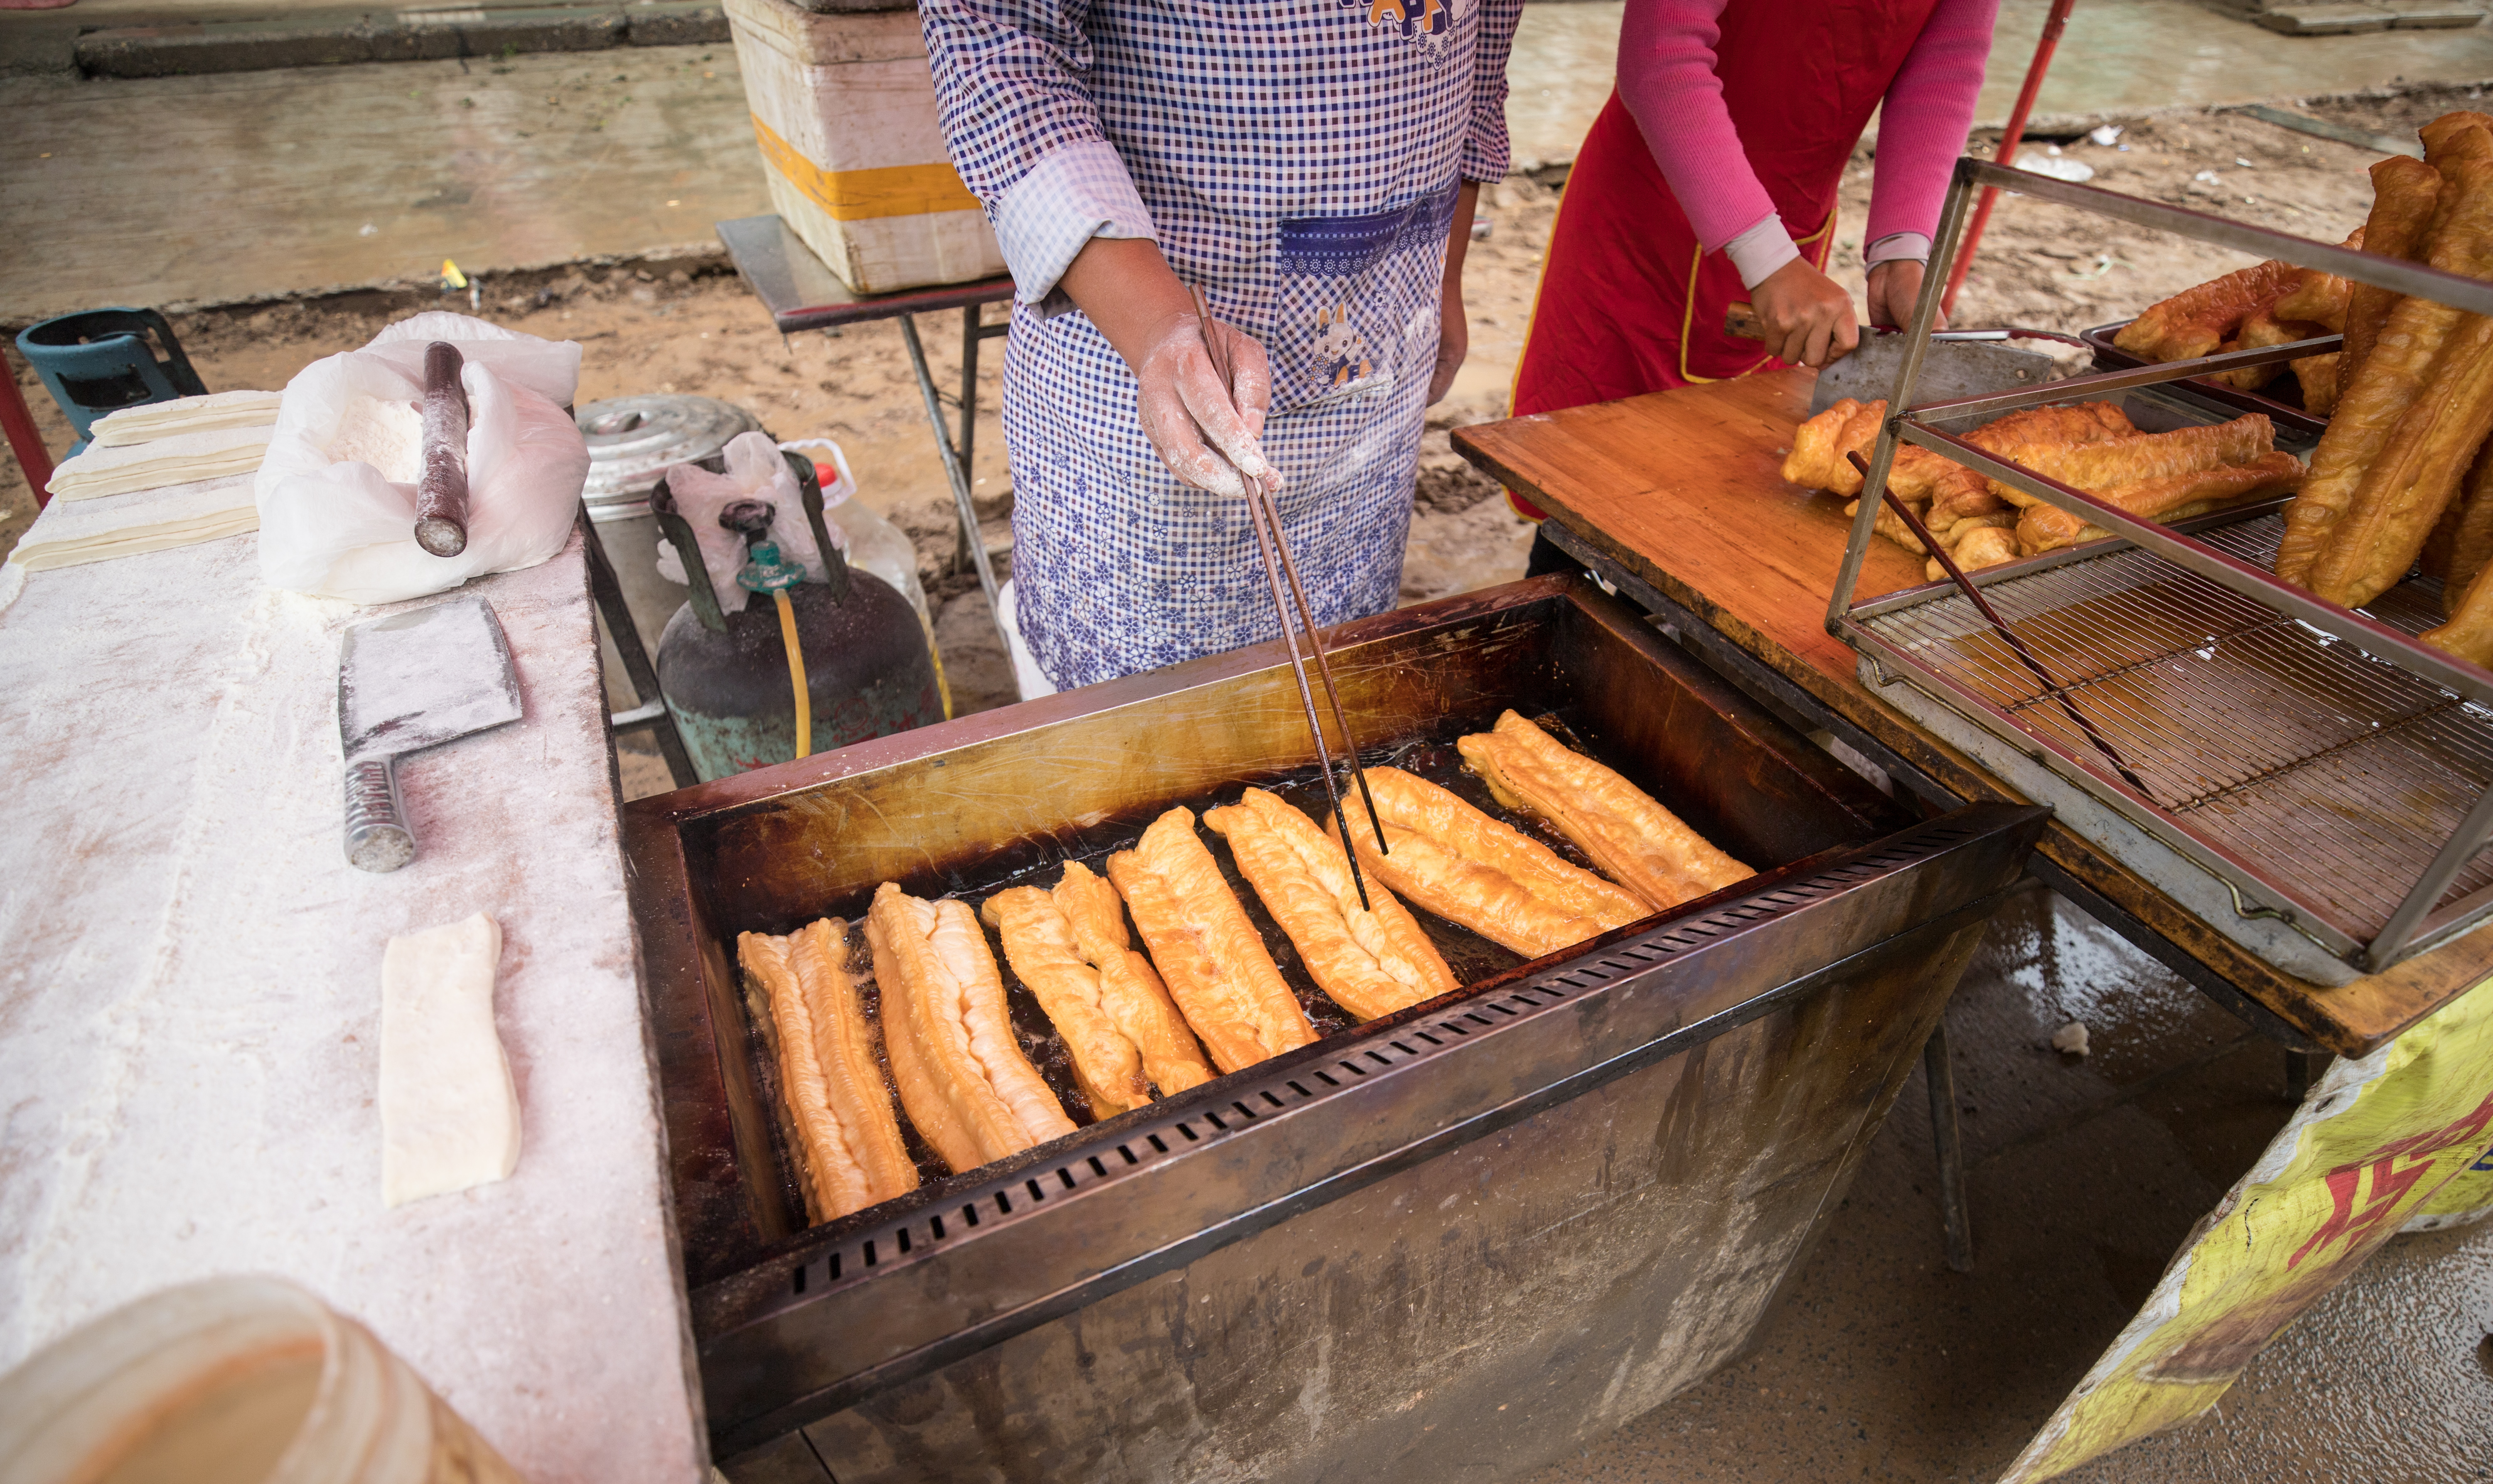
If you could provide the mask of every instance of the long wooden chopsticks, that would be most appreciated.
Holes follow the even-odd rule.
[[[1323,774],[1324,783],[1362,907],[1372,910],[1334,771],[1335,764],[1321,724],[1304,657],[1290,620],[1293,605],[1314,658],[1318,678],[1342,738],[1347,761],[1373,828],[1381,853],[1390,853],[1349,725],[1277,514],[1264,482],[1241,472],[1252,527]],[[1190,289],[1205,343],[1225,391],[1234,386],[1231,364],[1216,334],[1205,293],[1198,287]]]

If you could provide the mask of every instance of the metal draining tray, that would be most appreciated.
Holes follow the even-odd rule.
[[[1863,653],[1874,685],[1901,678],[2083,789],[2123,822],[2221,879],[2241,917],[2274,916],[2343,964],[2373,972],[2474,926],[2493,910],[2485,852],[2493,838],[2493,672],[2418,638],[2437,618],[2437,593],[2411,583],[2359,612],[2325,601],[2273,576],[2279,517],[2181,521],[2169,527],[1967,443],[1958,431],[2020,408],[2096,398],[2339,350],[2337,336],[2079,376],[2039,387],[1917,402],[1913,394],[1938,311],[1942,275],[1926,282],[1828,607],[1828,630]],[[1856,588],[1895,455],[1909,442],[2118,537],[1983,571],[1970,578],[2049,675],[2034,676],[1952,586],[1856,603]],[[2001,189],[2481,314],[2493,314],[2493,283],[1967,158],[1958,161],[1935,247],[1935,261],[1953,259],[1975,194]]]
[[[2340,953],[2377,937],[2414,883],[2493,781],[2493,712],[2140,549],[2105,544],[2074,558],[1983,585],[1984,593],[2145,783],[2148,807],[2123,811],[2152,834],[2220,875],[2244,877],[2305,931]],[[1865,634],[1927,668],[1940,697],[2020,745],[2041,740],[2065,771],[2077,767],[2122,803],[2107,761],[1960,592],[1938,585],[1857,608]],[[2273,505],[2200,530],[2200,540],[2247,563],[2270,564],[2284,522]],[[2441,622],[2436,584],[2409,580],[2364,611],[2410,635]],[[2493,848],[2465,864],[2441,902],[2465,911],[2493,880]]]

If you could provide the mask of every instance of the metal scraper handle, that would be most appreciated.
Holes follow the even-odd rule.
[[[387,873],[402,868],[411,860],[416,849],[411,832],[405,822],[403,803],[394,770],[394,757],[384,757],[347,764],[345,780],[345,847],[349,864],[367,872]]]

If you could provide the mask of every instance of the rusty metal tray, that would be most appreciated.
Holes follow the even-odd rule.
[[[1721,893],[1533,964],[1433,922],[1462,991],[1357,1027],[1317,995],[1249,890],[1240,894],[1324,1034],[1317,1044],[835,1223],[806,1229],[773,1113],[772,1070],[732,968],[732,936],[856,911],[879,881],[976,900],[1021,876],[1126,845],[1168,804],[1232,797],[1241,784],[1304,785],[1312,748],[1278,647],[1262,645],[627,805],[625,842],[663,1084],[681,1248],[714,1445],[735,1479],[806,1478],[912,1478],[990,1467],[1001,1436],[1063,1437],[1065,1397],[1088,1387],[1108,1410],[1192,1409],[1264,1477],[1296,1477],[1401,1436],[1396,1404],[1418,1374],[1457,1395],[1561,1335],[1684,1317],[1678,1360],[1638,1383],[1648,1407],[1735,1350],[1819,1223],[1919,1050],[1997,896],[2015,880],[2043,812],[1988,805],[1920,822],[1666,644],[1633,610],[1577,579],[1540,579],[1345,626],[1330,638],[1337,676],[1370,762],[1393,757],[1461,783],[1432,753],[1511,706],[1559,723],[1761,874]],[[1335,1406],[1313,1432],[1263,1411],[1215,1415],[1186,1355],[1189,1329],[1159,1315],[1158,1287],[1250,1271],[1252,1291],[1283,1291],[1321,1268],[1381,1304],[1411,1284],[1368,1239],[1450,1241],[1491,1224],[1658,1199],[1666,1189],[1706,1216],[1644,1222],[1583,1252],[1584,1274],[1666,1291],[1631,1316],[1587,1286],[1472,1355],[1384,1366],[1365,1326],[1300,1317],[1264,1339],[1299,1344],[1313,1321],[1338,1344]],[[1607,1370],[1543,1386],[1547,1416],[1483,1445],[1519,1462],[1547,1457],[1599,1429]],[[1599,1189],[1619,1140],[1676,1154],[1661,1183]],[[1043,1017],[1015,990],[1015,1025],[1043,1070],[1056,1052]],[[1489,1313],[1499,1295],[1468,1274],[1432,1285],[1439,1302]],[[1060,1375],[1067,1334],[1114,1334],[1115,1356]],[[1141,1454],[1084,1477],[1167,1476]],[[963,1386],[1022,1397],[975,1419]]]

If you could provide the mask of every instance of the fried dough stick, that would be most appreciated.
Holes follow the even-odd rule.
[[[1071,861],[1054,891],[1027,885],[998,893],[982,904],[981,919],[998,930],[1013,971],[1032,992],[1066,1042],[1075,1077],[1096,1117],[1107,1118],[1152,1102],[1155,1082],[1164,1095],[1200,1083],[1214,1076],[1147,959],[1130,949],[1121,902],[1112,885]],[[1077,924],[1077,918],[1099,916],[1098,893],[1105,893],[1106,922]]]
[[[1226,838],[1242,871],[1297,948],[1320,990],[1363,1022],[1457,990],[1457,980],[1409,910],[1378,882],[1368,884],[1369,907],[1363,908],[1347,859],[1335,838],[1325,834],[1303,813],[1265,789],[1246,788],[1238,805],[1207,811],[1204,825]]]
[[[2136,482],[2104,490],[2098,497],[2141,519],[2168,521],[2292,490],[2306,472],[2301,460],[2287,452],[2270,452],[2245,464],[2228,464]],[[2017,525],[2018,549],[2030,555],[2110,536],[2113,532],[2055,507],[2039,503],[2027,507]]]
[[[1074,1126],[1021,1050],[1011,1026],[1000,974],[974,912],[956,898],[927,903],[887,881],[879,888],[866,918],[881,997],[886,1048],[903,1107],[912,1124],[956,1174],[1072,1131]]]
[[[1865,481],[1847,456],[1856,452],[1867,458],[1879,430],[1887,404],[1883,399],[1866,404],[1845,398],[1801,425],[1782,472],[1786,481],[1857,497]],[[1927,502],[1934,528],[2004,508],[1987,481],[1946,458],[1912,444],[1901,447],[1888,481],[1900,499],[1916,504]],[[2073,405],[2038,407],[2009,414],[1966,435],[1974,445],[1996,453],[2028,441],[2049,443],[2088,441],[2135,432],[2135,428],[2113,402],[2089,402]],[[1915,551],[1921,547],[1892,515],[1882,511],[1880,532]]]
[[[2034,472],[2092,493],[2125,485],[2258,460],[2273,450],[2273,424],[2266,415],[2253,413],[2220,424],[2185,428],[2160,433],[2139,433],[2093,443],[2026,448],[2009,456]],[[1994,487],[2011,503],[2028,508],[2038,503],[2033,497],[1995,480]]]
[[[847,926],[839,919],[821,919],[786,936],[742,933],[737,939],[739,965],[765,990],[776,1043],[782,1098],[794,1128],[803,1194],[815,1222],[834,1220],[917,1188],[917,1171],[905,1148],[855,981],[845,968]]]
[[[2392,156],[2369,167],[2376,197],[2362,231],[2365,251],[2384,256],[2419,260],[2433,222],[2443,182],[2441,173],[2430,164],[2403,156]],[[2334,403],[2344,404],[2401,296],[2389,290],[2354,282],[2350,287]]]
[[[2116,347],[2144,359],[2161,363],[2208,355],[2236,334],[2244,321],[2295,287],[2301,270],[2279,260],[2268,260],[2189,288],[2150,307],[2115,336]]]
[[[1752,869],[1724,852],[1616,771],[1557,742],[1531,721],[1509,709],[1501,714],[1491,731],[1459,737],[1457,748],[1504,807],[1529,812],[1548,820],[1610,876],[1659,908],[1672,906],[1756,875]]]
[[[2445,516],[2447,547],[2442,603],[2445,614],[2455,613],[2462,594],[2493,554],[2493,438],[2480,448],[2462,484],[2460,493]]]
[[[1179,806],[1149,825],[1134,849],[1110,856],[1107,874],[1123,896],[1176,1003],[1220,1071],[1232,1072],[1315,1040],[1312,1027],[1214,859],[1195,832],[1192,813]]]
[[[2244,321],[2238,335],[2222,348],[2229,350],[2250,350],[2316,338],[2329,333],[2316,322],[2282,317],[2272,306],[2257,312]],[[2243,368],[2237,371],[2217,373],[2208,379],[2248,391],[2257,391],[2284,373],[2294,363],[2289,362]]]
[[[1345,807],[1361,810],[1352,835],[1361,864],[1368,876],[1416,905],[1527,957],[1541,957],[1648,915],[1654,908],[1636,894],[1568,863],[1546,846],[1486,815],[1449,791],[1392,766],[1366,769],[1390,849],[1379,855],[1362,804],[1346,798]]]
[[[2390,562],[2412,562],[2483,433],[2455,446],[2485,410],[2486,386],[2478,366],[2487,343],[2482,320],[2425,299],[2400,298],[2354,384],[2345,393],[2313,458],[2311,474],[2289,510],[2275,568],[2279,577],[2326,596],[2362,592]],[[2425,260],[2438,269],[2478,278],[2493,277],[2493,161],[2458,162]],[[2360,512],[2355,533],[2338,531],[2350,511]]]

